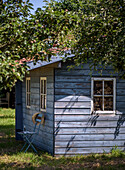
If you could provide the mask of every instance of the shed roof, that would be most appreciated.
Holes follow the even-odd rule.
[[[28,68],[29,71],[37,68],[45,66],[51,64],[61,61],[68,58],[74,57],[74,56],[73,54],[69,55],[66,57],[64,56],[66,55],[58,56],[60,55],[52,56],[50,61],[44,61],[38,60],[35,64],[34,61],[31,61],[26,64],[29,66],[29,70]]]

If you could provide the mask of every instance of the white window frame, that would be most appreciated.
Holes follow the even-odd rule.
[[[30,105],[27,104],[31,102],[28,102],[27,95],[30,95],[31,97],[31,89],[28,90],[30,91],[28,91],[27,86],[28,81],[31,81],[31,78],[30,77],[26,77],[26,107],[29,108],[30,108]],[[28,88],[30,88],[30,85],[29,87]],[[29,99],[30,101],[30,98]]]
[[[113,114],[114,113],[115,115],[116,111],[116,78],[104,78],[106,77],[101,78],[97,77],[99,78],[91,78],[91,114],[93,112],[103,114],[103,113],[106,114]],[[113,80],[113,111],[94,111],[94,92],[93,94],[94,90],[94,81],[95,81],[98,80],[103,81],[103,92],[102,97],[103,95],[103,101],[104,99],[104,81],[108,81]]]
[[[42,94],[44,97],[46,95],[46,106],[47,108],[47,77],[40,77],[40,111],[42,111],[46,112],[46,109],[42,108],[41,103],[41,98]],[[43,94],[45,93],[41,93],[41,80],[46,80],[46,94]],[[43,84],[43,88],[44,90],[44,86]]]

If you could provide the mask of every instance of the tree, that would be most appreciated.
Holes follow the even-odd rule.
[[[26,70],[26,67],[21,67],[23,66],[19,64],[19,60],[24,57],[27,56],[27,50],[28,46],[27,41],[29,37],[28,30],[27,21],[28,23],[28,18],[30,15],[29,8],[31,8],[31,4],[27,2],[23,2],[22,0],[1,0],[0,3],[0,89],[3,88],[10,88],[13,86],[17,79],[22,80]],[[24,35],[28,34],[27,35],[27,36]]]
[[[59,28],[55,31],[55,24],[56,18],[54,21],[50,12],[46,12],[49,10],[43,10],[39,8],[34,15],[30,13],[30,9],[32,9],[32,4],[28,2],[30,1],[28,0],[1,0],[0,3],[0,89],[5,88],[5,89],[10,88],[14,85],[17,80],[23,80],[23,78],[27,70],[27,67],[26,62],[30,60],[34,60],[35,63],[38,59],[42,60],[46,60],[50,59],[51,55],[55,53],[55,49],[52,49],[54,43],[56,38],[55,39],[55,34],[54,32],[59,32]]]
[[[30,12],[30,8],[32,8],[32,4],[28,0],[23,2],[23,0],[9,0],[3,1],[1,0],[0,13],[1,20],[0,21],[0,81],[1,83],[0,88],[5,87],[11,87],[15,82],[18,79],[22,80],[27,68],[25,62],[23,66],[19,64],[20,59],[25,58],[25,61],[33,59],[36,61],[39,59],[44,60],[50,59],[52,54],[53,55],[57,52],[61,55],[66,49],[70,49],[70,53],[75,55],[74,61],[76,65],[86,62],[89,60],[91,61],[90,65],[95,67],[99,64],[103,66],[111,65],[115,71],[119,72],[122,78],[125,78],[125,8],[125,4],[124,0],[93,0],[95,1],[87,0],[59,0],[57,1],[53,0],[49,3],[47,2],[45,9],[38,8],[33,16]]]
[[[62,29],[58,36],[57,40],[60,46],[67,47],[71,49],[71,53],[76,56],[74,60],[76,65],[86,62],[89,60],[91,61],[90,66],[94,66],[95,69],[98,64],[101,64],[103,69],[105,66],[109,65],[113,67],[114,71],[118,72],[121,77],[125,78],[125,0],[93,0],[95,1],[87,0],[61,0],[57,2],[53,1],[46,10],[52,14],[53,19],[57,19],[58,25],[64,23],[64,26],[60,29]]]

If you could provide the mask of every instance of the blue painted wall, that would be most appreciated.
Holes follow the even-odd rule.
[[[16,126],[15,129],[16,127],[15,131],[16,135],[16,140],[22,140],[21,136],[17,134],[19,133],[16,133],[23,130],[23,119],[22,104],[22,82],[21,81],[17,81],[15,90],[16,94],[15,99],[16,104],[15,102],[16,106],[15,104],[16,108],[16,112],[14,113],[16,113],[15,118],[16,116]]]
[[[125,137],[125,80],[119,79],[117,74],[111,73],[113,71],[110,67],[103,70],[100,76],[99,70],[95,71],[94,70],[90,71],[89,64],[83,64],[83,67],[76,67],[70,71],[67,70],[67,65],[73,63],[69,62],[70,63],[63,63],[61,68],[55,70],[55,97],[54,95],[55,101],[54,107],[55,123],[55,135],[54,133],[55,141],[55,155],[74,155],[81,154],[98,153],[109,152],[116,144],[120,149],[124,149]],[[109,77],[111,76],[116,78],[116,114],[94,115],[91,114],[91,77]]]
[[[104,69],[101,76],[99,73],[99,70],[91,72],[89,68],[89,64],[83,64],[83,67],[76,67],[70,71],[67,70],[67,66],[73,62],[62,63],[61,68],[57,68],[59,64],[46,66],[31,70],[27,76],[31,78],[31,108],[26,108],[26,84],[25,79],[23,83],[19,82],[17,83],[16,88],[16,139],[19,139],[17,132],[18,131],[23,129],[23,124],[25,124],[28,130],[33,130],[32,115],[36,112],[40,112],[40,77],[47,76],[47,106],[46,119],[45,126],[41,127],[40,133],[35,142],[36,145],[45,150],[56,156],[63,155],[72,155],[83,154],[96,153],[109,152],[116,144],[120,149],[124,149],[125,137],[125,80],[119,79],[118,75],[113,73],[111,68]],[[116,78],[116,114],[96,115],[91,115],[91,77],[109,77],[111,76]]]

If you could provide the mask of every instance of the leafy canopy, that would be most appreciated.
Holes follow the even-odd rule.
[[[64,23],[59,40],[59,44],[71,49],[71,53],[76,55],[75,60],[76,65],[89,61],[88,60],[92,61],[90,65],[95,67],[99,64],[103,65],[103,67],[110,65],[113,67],[114,71],[118,72],[122,78],[125,78],[125,0],[92,0],[94,1],[88,0],[61,0],[57,2],[53,1],[48,8],[51,12],[52,16],[57,19],[58,25]]]
[[[26,68],[21,66],[18,61],[22,58],[27,56],[28,50],[28,46],[27,42],[30,37],[28,30],[29,25],[27,25],[28,21],[28,17],[30,16],[30,12],[29,9],[31,8],[31,4],[28,4],[28,2],[24,2],[21,0],[9,0],[3,1],[1,0],[0,3],[0,89],[3,88],[9,88],[13,86],[17,79],[22,79],[24,74],[25,74]]]
[[[23,66],[19,64],[20,59],[26,58],[26,60],[33,59],[36,61],[39,59],[44,60],[50,59],[51,55],[54,55],[57,51],[61,54],[65,52],[65,49],[70,49],[70,53],[75,55],[74,61],[76,65],[86,62],[89,60],[91,61],[90,65],[95,67],[99,64],[102,64],[104,66],[111,65],[115,71],[119,72],[122,78],[125,78],[125,0],[93,0],[95,1],[87,0],[62,0],[47,2],[44,10],[40,8],[37,9],[34,15],[30,13],[30,9],[32,9],[32,5],[29,1],[17,0],[1,0],[0,3],[0,72],[0,88],[6,87],[10,88],[13,86],[17,79],[22,80],[27,68],[26,64],[25,62]]]

